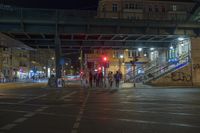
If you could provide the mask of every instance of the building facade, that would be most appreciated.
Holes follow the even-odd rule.
[[[4,47],[0,48],[0,82],[10,82],[19,80],[23,80],[32,79],[33,77],[37,79],[39,78],[50,77],[50,75],[55,73],[55,54],[54,50],[46,49],[40,49],[31,51],[22,49],[12,48],[11,48]]]
[[[123,19],[142,20],[174,20],[179,21],[186,20],[195,4],[193,3],[195,2],[178,2],[167,0],[169,1],[163,0],[101,0],[99,1],[98,10],[98,16],[96,17],[102,18],[106,18]]]

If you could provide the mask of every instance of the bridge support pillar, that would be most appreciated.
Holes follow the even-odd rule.
[[[55,57],[56,61],[56,78],[61,78],[61,71],[62,67],[60,62],[61,56],[61,44],[60,39],[58,35],[56,35],[55,40],[55,55],[56,59]]]

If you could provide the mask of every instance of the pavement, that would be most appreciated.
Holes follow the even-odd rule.
[[[0,89],[9,89],[24,88],[28,88],[32,87],[30,88],[37,87],[35,88],[42,87],[47,87],[47,83],[45,82],[25,82],[27,83],[23,82],[12,82],[10,83],[0,83]]]
[[[156,89],[152,87],[147,89],[143,88],[128,89],[120,88],[98,88],[84,89],[77,85],[76,87],[71,87],[69,83],[66,88],[57,88],[51,89],[38,87],[28,88],[13,88],[9,89],[3,88],[0,89],[0,133],[199,133],[200,129],[200,89],[194,88],[180,89],[182,88],[166,88]]]

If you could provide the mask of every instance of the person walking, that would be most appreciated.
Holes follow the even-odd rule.
[[[117,89],[118,87],[119,89],[119,83],[121,79],[121,74],[117,71],[115,75],[114,76]]]

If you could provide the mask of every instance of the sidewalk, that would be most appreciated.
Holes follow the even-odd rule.
[[[120,88],[124,89],[128,89],[139,88],[152,88],[152,86],[141,84],[143,83],[136,83],[134,88],[134,84],[132,83],[122,83],[121,85],[122,87]]]
[[[42,87],[46,87],[47,85],[47,83],[45,82],[12,82],[8,83],[0,83],[0,89],[8,89],[23,88],[27,87],[25,88],[29,87],[27,88],[31,87],[35,87],[33,88],[37,87],[41,88]]]

